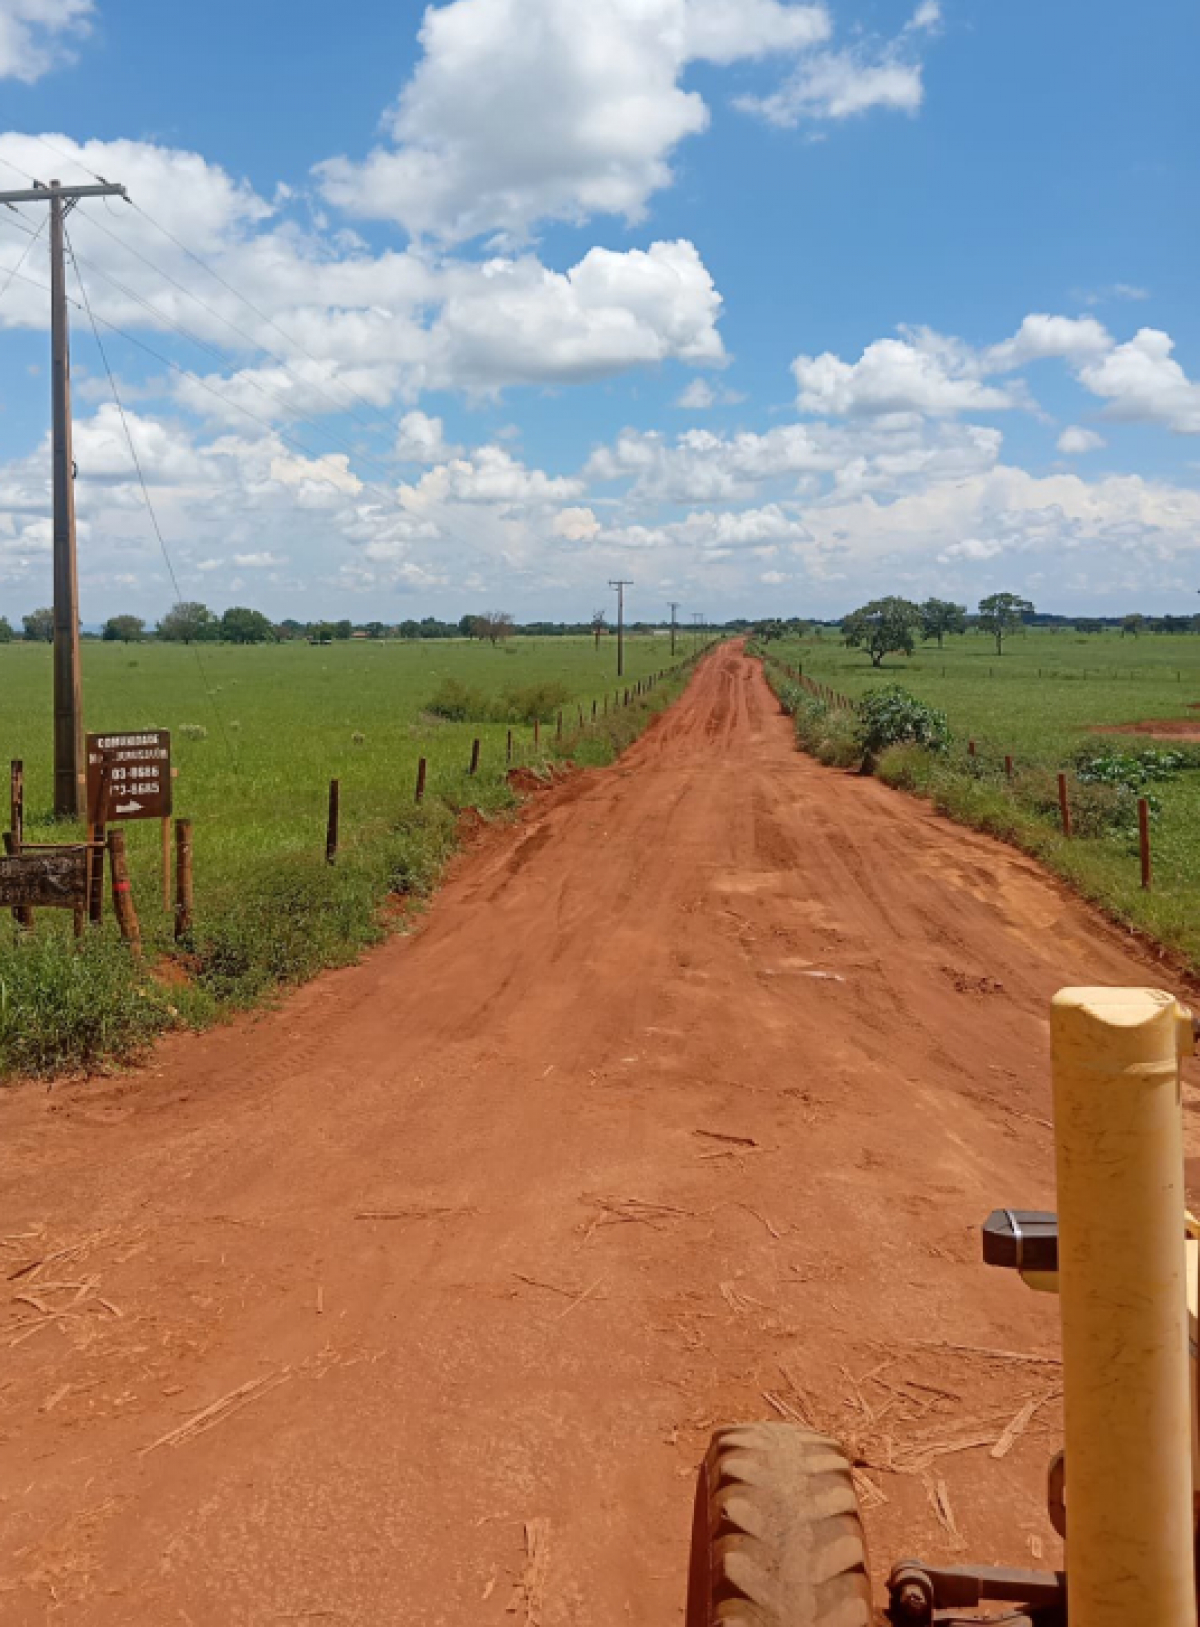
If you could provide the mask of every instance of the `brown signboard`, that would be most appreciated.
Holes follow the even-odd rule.
[[[87,850],[81,847],[0,857],[0,907],[59,907],[82,908],[87,898]]]
[[[87,735],[87,795],[88,817],[95,824],[122,820],[167,818],[172,812],[172,785],[169,730]]]

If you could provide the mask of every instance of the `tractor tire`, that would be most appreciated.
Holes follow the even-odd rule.
[[[761,1422],[715,1432],[698,1475],[685,1627],[870,1627],[874,1619],[865,1540],[848,1459],[833,1440],[788,1423]]]

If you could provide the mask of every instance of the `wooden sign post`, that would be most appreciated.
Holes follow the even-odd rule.
[[[87,791],[90,822],[103,825],[118,821],[169,818],[172,812],[171,740],[169,730],[87,735]]]

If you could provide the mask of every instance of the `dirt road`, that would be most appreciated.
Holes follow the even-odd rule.
[[[860,1452],[875,1566],[913,1549],[994,1558],[1056,1560],[1041,1496],[1045,1462],[1059,1426],[1056,1365],[985,1352],[1056,1353],[1055,1306],[978,1264],[977,1224],[994,1204],[1051,1204],[1046,1002],[1066,982],[1162,982],[1151,966],[1017,854],[944,823],[913,801],[803,759],[755,664],[725,647],[618,767],[569,779],[467,855],[415,934],[302,991],[268,1017],[165,1044],[148,1071],[84,1087],[14,1089],[1,1102],[0,1622],[211,1624],[321,1623],[655,1627],[681,1620],[693,1468],[713,1423],[792,1411],[831,1427]],[[988,1451],[1029,1398],[1043,1403],[1003,1456]]]

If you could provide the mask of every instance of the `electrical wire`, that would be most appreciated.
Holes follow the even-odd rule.
[[[283,337],[294,348],[318,365],[325,365],[304,346],[224,278],[215,269],[146,211],[134,199],[126,197],[126,202],[179,249],[245,305],[261,320],[265,322]],[[394,431],[397,427],[386,413],[365,398],[350,385],[342,381],[344,389],[362,406],[379,417]]]
[[[321,395],[338,412],[346,412],[366,429],[374,431],[379,427],[367,421],[338,401],[322,386],[310,380],[301,380],[293,373],[287,360],[205,301],[123,238],[100,223],[93,213],[85,216],[90,226],[102,232],[197,305],[210,316],[221,322],[256,350],[268,357],[299,383]],[[381,422],[391,431],[398,427],[384,415]],[[326,365],[312,358],[319,365]]]
[[[177,605],[184,602],[178,578],[150,496],[147,482],[112,369],[109,363],[69,234],[64,228],[67,250],[72,262],[83,303],[106,374],[141,488],[144,501],[174,590]],[[198,644],[191,644],[202,683],[219,728],[230,761],[236,773],[238,764],[215,693],[209,680]]]
[[[321,435],[338,443],[350,455],[378,469],[386,480],[391,478],[393,472],[377,458],[357,447],[345,437],[298,410],[286,394],[247,374],[243,376],[243,381],[262,396],[279,402],[287,409],[289,416],[307,425]],[[181,323],[175,321],[150,301],[92,262],[80,260],[88,269],[148,312],[159,322],[193,345],[209,354],[225,367],[230,364],[225,354]],[[287,376],[300,388],[306,387],[306,382],[292,373],[285,363],[281,363]]]
[[[43,220],[36,230],[26,229],[30,240],[26,245],[15,265],[9,269],[7,278],[0,290],[0,300],[2,300],[9,287],[20,272],[20,268],[32,250],[47,221]]]

